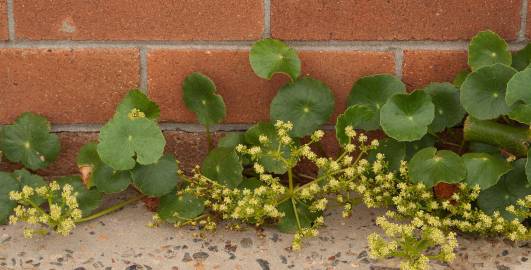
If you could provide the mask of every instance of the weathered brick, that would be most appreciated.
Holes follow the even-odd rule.
[[[227,106],[227,114],[226,123],[252,123],[269,118],[269,105],[279,88],[286,80],[279,75],[271,81],[260,79],[253,73],[249,64],[247,51],[219,51],[181,50],[167,50],[161,49],[148,52],[149,88],[149,94],[161,107],[162,113],[161,117],[163,121],[186,122],[196,122],[193,114],[187,110],[182,101],[182,82],[187,75],[195,71],[201,72],[212,78],[216,84],[219,92],[223,97]],[[330,86],[336,95],[336,104],[337,111],[343,111],[345,107],[345,100],[353,84],[359,77],[375,73],[392,73],[394,69],[394,59],[391,52],[328,51],[302,51],[300,55],[303,65],[302,69],[304,75],[309,75],[323,81]]]
[[[508,39],[515,39],[519,28],[520,18],[521,0],[430,0],[359,0],[355,1],[347,0],[328,1],[318,0],[272,0],[271,22],[272,35],[277,38],[293,40],[453,40],[468,39],[479,31],[486,29],[492,29]]]
[[[0,40],[7,40],[8,38],[8,25],[7,6],[7,0],[0,0]]]
[[[137,87],[139,79],[138,49],[0,49],[0,123],[10,123],[22,112],[30,111],[42,114],[49,118],[53,123],[96,123],[106,121],[113,113],[116,105],[129,89]]]
[[[53,39],[94,40],[252,40],[260,37],[263,30],[263,5],[261,0],[226,0],[222,1],[200,0],[173,1],[161,0],[142,1],[134,0],[104,0],[86,1],[64,0],[17,0],[14,7],[16,19],[16,27],[17,37],[24,39],[42,40]]]
[[[463,51],[404,51],[403,74],[403,80],[407,85],[409,89],[413,89],[422,87],[432,82],[443,82],[452,81],[457,73],[467,67],[467,53]]]

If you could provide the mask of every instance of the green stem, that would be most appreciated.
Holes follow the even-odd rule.
[[[291,197],[291,201],[293,208],[294,214],[296,219],[297,225],[299,230],[303,229],[302,228],[298,214],[298,213],[295,201],[293,197]]]
[[[289,191],[290,195],[293,195],[293,189],[294,191],[293,182],[293,174],[292,169],[293,168],[289,167],[288,172],[289,187]]]
[[[118,210],[128,205],[138,201],[146,197],[145,195],[141,195],[129,199],[105,209],[99,212],[86,217],[75,221],[76,223],[80,223],[89,221],[103,216]]]
[[[213,143],[211,133],[208,125],[205,126],[206,129],[206,133],[208,145],[209,152],[210,151],[215,147],[213,147]]]

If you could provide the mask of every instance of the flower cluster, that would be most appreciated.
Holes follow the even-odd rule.
[[[35,188],[28,186],[24,186],[20,192],[11,191],[9,195],[11,199],[19,204],[14,210],[14,214],[9,217],[9,224],[15,224],[19,222],[25,222],[28,226],[24,230],[24,236],[27,238],[32,238],[34,234],[45,234],[49,232],[43,226],[48,227],[48,229],[56,231],[59,235],[67,236],[75,227],[75,222],[82,218],[82,212],[80,209],[76,198],[77,194],[71,185],[67,184],[61,187],[58,183],[54,181],[47,186],[42,186]],[[48,204],[47,211],[40,206],[43,202]]]

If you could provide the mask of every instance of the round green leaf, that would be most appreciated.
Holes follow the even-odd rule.
[[[488,189],[490,187],[495,185],[499,180],[502,176],[511,170],[511,165],[503,159],[486,153],[466,153],[463,157],[467,171],[466,183],[472,186],[478,184],[482,190]]]
[[[127,118],[115,117],[110,121],[101,129],[97,149],[99,155],[102,161],[116,170],[128,170],[133,168],[137,162],[143,165],[151,164],[157,162],[163,153],[165,143],[165,139],[156,122],[146,118],[135,118],[131,119]]]
[[[167,222],[171,223],[175,223],[179,221],[183,221],[195,218],[201,215],[204,211],[204,201],[190,193],[185,193],[180,196],[176,196],[175,192],[172,192],[162,197],[161,197],[159,206],[158,213],[161,218]]]
[[[295,214],[295,210],[292,203],[292,200],[290,199],[278,205],[278,210],[282,213],[284,213],[284,217],[281,218],[277,226],[280,232],[287,233],[295,233],[298,229],[297,220]],[[306,228],[311,227],[316,218],[318,217],[319,213],[314,213],[309,210],[309,206],[304,203],[295,200],[295,204],[301,227]]]
[[[178,170],[176,158],[171,155],[165,155],[160,160],[153,164],[147,165],[139,165],[133,169],[131,173],[134,184],[145,194],[152,197],[160,197],[169,193],[175,188],[179,180],[177,173]]]
[[[348,126],[352,126],[354,128],[358,128],[369,120],[370,122],[376,112],[367,105],[351,105],[345,112],[337,117],[336,124],[336,137],[339,143],[343,145],[348,143],[349,139],[345,132],[345,128]]]
[[[136,109],[140,110],[144,113],[146,118],[154,120],[158,119],[160,115],[160,110],[157,104],[149,99],[146,95],[137,89],[129,91],[127,95],[121,102],[117,107],[116,111],[116,115],[122,116],[123,117],[127,117],[131,110]]]
[[[370,150],[367,159],[371,162],[375,162],[377,153],[381,153],[385,155],[385,160],[389,165],[389,169],[392,171],[397,171],[400,167],[401,161],[406,159],[406,143],[397,141],[391,138],[386,138],[381,140],[379,145],[377,149]]]
[[[468,63],[473,71],[477,70],[483,67],[498,63],[507,65],[511,65],[512,57],[507,44],[501,37],[492,31],[488,30],[479,33],[471,40],[468,51]]]
[[[0,172],[0,224],[5,224],[8,218],[11,214],[13,209],[17,204],[9,199],[9,193],[12,191],[17,191],[20,189],[20,185],[18,181],[9,173],[4,172]]]
[[[282,73],[288,75],[293,82],[299,77],[301,70],[301,63],[296,51],[294,49],[290,48],[284,43],[278,40],[270,39],[264,39],[255,43],[251,48],[249,58],[251,66],[256,75],[262,78],[270,80],[275,73]]]
[[[501,156],[500,148],[489,144],[479,142],[471,141],[468,145],[468,151],[474,153],[487,153],[496,156]]]
[[[471,71],[467,69],[459,72],[455,77],[452,83],[455,87],[460,88],[462,84],[466,78],[470,73]]]
[[[519,71],[521,71],[527,68],[531,62],[531,44],[528,44],[522,49],[512,54],[512,67]]]
[[[515,204],[517,200],[531,194],[531,184],[527,181],[525,173],[525,159],[521,159],[513,162],[513,168],[510,172],[503,176],[497,184],[486,190],[480,192],[477,202],[480,209],[491,215],[494,211],[499,211],[501,215],[510,220],[512,220],[515,216],[504,209],[508,206]]]
[[[238,156],[234,150],[229,148],[214,148],[208,155],[202,163],[201,171],[203,175],[210,179],[230,188],[235,188],[242,182],[243,176],[242,177],[243,168]]]
[[[0,151],[2,151],[7,159],[13,162],[21,163],[27,168],[34,170],[46,167],[57,158],[60,150],[60,143],[57,135],[50,133],[50,124],[46,118],[32,113],[23,113],[17,119],[14,124],[3,127],[0,131]]]
[[[431,96],[433,104],[435,105],[435,117],[432,123],[428,127],[429,131],[435,133],[440,132],[448,128],[453,127],[461,122],[465,116],[466,112],[462,107],[460,103],[459,90],[450,83],[433,83],[422,89]]]
[[[99,163],[93,170],[92,175],[92,182],[97,189],[101,192],[106,193],[117,193],[123,191],[128,187],[131,182],[131,176],[129,171],[115,171],[109,166],[103,163]]]
[[[423,183],[428,187],[432,187],[439,182],[450,183],[458,183],[465,179],[466,175],[466,167],[462,158],[455,153],[447,150],[443,150],[437,151],[436,147],[429,147],[421,150],[415,154],[409,163],[409,174],[411,182],[416,183]]]
[[[226,114],[225,104],[222,97],[216,93],[216,87],[213,81],[209,78],[201,73],[195,72],[186,77],[183,83],[183,100],[187,108],[196,114],[198,120],[202,125],[209,126],[221,123],[223,120]]]
[[[505,97],[507,84],[516,71],[511,67],[500,64],[494,64],[496,65],[482,67],[471,73],[462,84],[460,94],[461,102],[466,111],[475,118],[482,120],[493,119],[509,112],[511,108],[506,104]]]
[[[13,171],[13,175],[20,184],[21,187],[25,186],[29,186],[35,189],[36,188],[47,185],[43,178],[44,177],[42,177],[38,175],[32,174],[28,171],[24,169],[21,170]],[[44,198],[34,195],[31,199],[38,205],[42,204],[44,202]]]
[[[420,140],[410,142],[406,142],[406,160],[410,160],[418,151],[427,147],[431,147],[435,145],[436,141],[436,139],[433,135],[429,134],[427,134]]]
[[[102,162],[99,157],[97,150],[97,143],[95,142],[90,142],[81,147],[78,154],[76,158],[76,162],[79,168],[80,167],[86,166],[93,167]]]
[[[231,132],[229,133],[228,133],[223,137],[219,140],[217,145],[218,147],[229,148],[234,148],[238,145],[241,144],[245,144],[245,139],[244,132]]]
[[[68,177],[63,177],[56,180],[61,187],[67,184],[71,185],[74,189],[77,194],[76,198],[78,202],[80,210],[81,210],[84,217],[88,216],[95,210],[100,206],[102,199],[102,193],[94,189],[87,189],[79,176],[66,176]]]
[[[520,102],[511,106],[511,110],[508,114],[509,118],[511,118],[511,119],[527,125],[531,125],[531,103],[529,104],[524,104]]]
[[[519,101],[521,101],[527,104],[531,104],[531,68],[516,73],[509,81],[507,84],[507,87],[505,99],[508,105],[510,106],[514,104]]]
[[[280,142],[276,130],[274,126],[271,122],[261,122],[256,124],[250,128],[245,132],[244,138],[246,143],[252,146],[260,146],[263,153],[269,153],[278,149]],[[278,174],[282,174],[286,173],[288,169],[285,163],[281,160],[277,158],[270,155],[262,155],[258,160],[259,163],[264,166],[264,169],[268,172]],[[283,159],[288,159],[290,156],[290,147],[281,144],[281,151]],[[265,135],[268,139],[268,143],[262,145],[259,140],[259,135]]]
[[[291,134],[295,137],[303,137],[312,133],[329,120],[334,110],[335,101],[331,90],[323,83],[317,80],[309,78],[303,78],[281,88],[278,93],[274,98],[271,104],[270,111],[270,117],[273,121],[278,120],[289,121],[293,123],[294,127]]]
[[[347,104],[350,106],[359,104],[368,106],[373,112],[372,118],[359,124],[359,128],[363,129],[367,131],[379,129],[380,127],[380,112],[381,108],[387,101],[390,97],[396,94],[406,93],[406,86],[395,76],[384,74],[361,77],[353,86],[349,95]]]
[[[428,127],[432,122],[434,118],[434,113],[435,107],[431,100],[431,97],[426,93],[422,91],[416,91],[410,94],[397,94],[391,97],[382,107],[381,112],[380,123],[385,133],[389,136],[399,141],[413,141],[421,139],[428,132]]]

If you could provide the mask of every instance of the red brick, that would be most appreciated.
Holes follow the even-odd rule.
[[[0,40],[7,40],[8,38],[8,26],[7,7],[7,0],[0,0]]]
[[[253,73],[249,64],[247,51],[211,51],[189,50],[161,50],[152,51],[148,52],[149,94],[161,107],[162,113],[161,117],[163,121],[186,122],[196,122],[194,115],[186,109],[182,101],[182,81],[189,74],[195,71],[200,71],[213,79],[227,106],[227,114],[226,123],[252,123],[269,118],[269,105],[279,88],[286,80],[280,76],[271,81],[262,80]],[[304,51],[300,53],[303,64],[303,74],[322,80],[329,85],[336,95],[337,111],[344,110],[346,98],[353,84],[359,77],[375,73],[392,73],[394,69],[394,61],[392,53],[388,52],[327,51]]]
[[[451,82],[459,71],[467,68],[467,55],[465,51],[404,51],[403,74],[403,81],[407,84],[409,89],[420,88],[432,82]]]
[[[272,34],[276,38],[292,40],[453,40],[468,39],[480,31],[486,29],[492,29],[508,39],[515,39],[519,28],[520,18],[521,0],[406,0],[338,0],[334,1],[312,0],[272,0],[271,22]]]
[[[252,40],[260,37],[263,30],[263,5],[261,0],[225,0],[221,1],[203,0],[191,0],[179,1],[157,0],[144,1],[134,0],[98,0],[90,1],[68,0],[16,0],[14,4],[17,38],[39,40],[56,39],[89,40]]]
[[[22,112],[30,111],[42,114],[49,118],[53,123],[95,123],[104,122],[112,116],[116,105],[129,89],[137,87],[139,79],[138,49],[56,49],[0,49],[0,123],[10,123]]]

